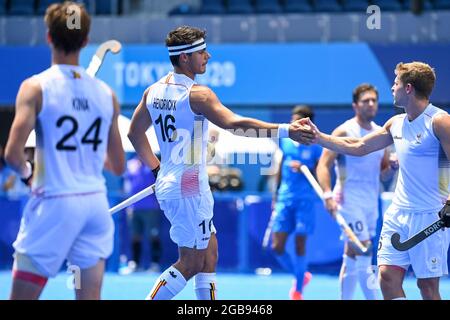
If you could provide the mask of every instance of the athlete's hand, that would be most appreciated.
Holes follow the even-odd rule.
[[[293,160],[289,162],[289,166],[293,172],[300,172],[300,168],[302,164],[301,162],[296,160]]]
[[[329,213],[334,217],[336,212],[337,212],[338,208],[338,206],[336,202],[333,198],[329,198],[325,200],[325,206]]]
[[[439,217],[443,220],[445,228],[446,227],[450,227],[450,200],[447,200],[445,205],[444,206],[439,212]]]
[[[315,142],[313,142],[316,138],[316,134],[312,129],[309,124],[309,118],[302,118],[291,123],[289,127],[289,137],[293,140],[303,144],[308,145]]]
[[[395,171],[398,170],[399,166],[399,163],[398,158],[396,153],[394,152],[389,155],[389,164],[391,169]]]
[[[33,162],[28,160],[27,162],[26,160],[26,168],[22,173],[20,178],[23,183],[28,186],[31,186],[33,176],[34,172],[34,164]]]
[[[157,167],[151,170],[156,180],[158,174],[160,170],[160,165],[157,166]]]

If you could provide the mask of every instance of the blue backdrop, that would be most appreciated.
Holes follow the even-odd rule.
[[[198,81],[207,85],[214,89],[223,103],[231,105],[281,105],[301,103],[320,105],[330,105],[349,104],[351,100],[351,92],[355,86],[363,82],[371,82],[379,88],[381,104],[391,104],[392,100],[390,89],[394,76],[393,70],[398,62],[403,61],[421,60],[429,63],[436,69],[438,81],[431,100],[437,103],[450,103],[450,93],[446,84],[450,83],[450,61],[447,57],[450,50],[450,45],[371,45],[363,43],[342,43],[322,44],[316,43],[294,44],[234,44],[210,45],[208,49],[212,55],[206,74],[198,77]],[[107,56],[98,76],[109,84],[117,93],[121,102],[127,105],[134,105],[138,103],[145,88],[157,80],[171,69],[166,47],[157,45],[125,45],[121,53]],[[21,81],[28,77],[50,66],[50,53],[48,48],[43,46],[31,47],[12,47],[0,46],[0,68],[7,77],[2,77],[0,84],[0,104],[13,104]],[[87,66],[97,46],[91,45],[81,51],[81,64]]]

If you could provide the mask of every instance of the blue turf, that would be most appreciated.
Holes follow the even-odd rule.
[[[288,299],[288,292],[293,279],[287,274],[273,274],[269,276],[260,276],[251,274],[219,273],[218,278],[218,298],[224,300],[283,300]],[[137,273],[126,276],[108,273],[105,278],[102,294],[103,299],[140,300],[144,299],[153,285],[158,274],[152,273]],[[338,280],[337,276],[322,275],[314,274],[311,283],[304,289],[304,297],[308,300],[336,300],[338,296]],[[73,291],[67,288],[66,283],[68,278],[67,274],[61,273],[56,278],[49,280],[41,299],[74,299]],[[7,299],[11,285],[10,272],[4,270],[0,275],[0,299]],[[404,286],[408,299],[421,299],[414,277],[407,277]],[[195,299],[192,280],[187,286],[175,299]],[[441,281],[441,294],[443,299],[450,299],[450,281],[447,277]],[[360,299],[364,298],[359,287],[354,298]]]

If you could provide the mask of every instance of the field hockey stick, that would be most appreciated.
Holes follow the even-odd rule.
[[[270,217],[268,224],[265,230],[263,239],[262,244],[263,249],[266,249],[268,246],[270,239],[270,237],[271,233],[275,218],[275,214],[276,214],[275,210],[273,210]]]
[[[348,238],[352,242],[357,246],[358,250],[360,250],[362,254],[367,254],[369,249],[361,243],[361,242],[357,237],[353,231],[348,225],[342,215],[338,212],[335,213],[335,218],[338,224],[344,233]],[[323,195],[323,191],[319,184],[314,177],[306,165],[300,165],[300,170],[305,176],[319,197],[324,201]]]
[[[438,219],[438,220],[434,222],[422,230],[403,242],[400,242],[400,233],[393,233],[391,237],[391,241],[392,245],[396,250],[401,251],[405,251],[410,249],[444,227],[444,223],[442,219]]]
[[[120,51],[122,47],[121,43],[116,40],[109,40],[104,42],[99,46],[91,60],[88,67],[85,72],[94,78],[100,68],[108,51],[110,51],[115,54],[119,52],[121,52]]]
[[[109,209],[109,213],[113,214],[123,209],[152,194],[155,192],[155,184],[152,185],[142,190],[113,207]]]

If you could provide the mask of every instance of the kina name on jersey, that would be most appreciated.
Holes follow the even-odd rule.
[[[85,98],[73,98],[72,101],[72,106],[74,111],[88,111],[90,110],[88,100]]]

